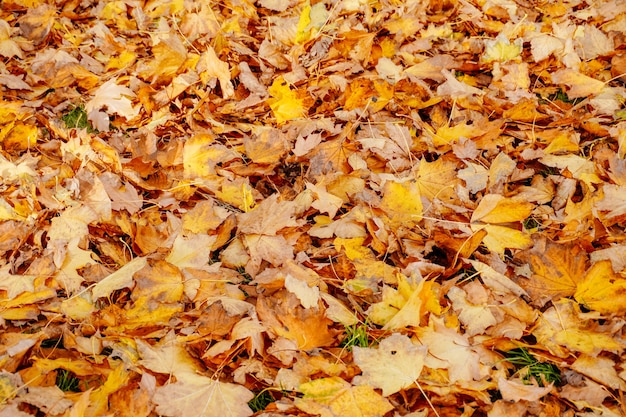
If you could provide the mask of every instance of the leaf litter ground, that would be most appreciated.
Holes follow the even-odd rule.
[[[0,176],[0,365],[0,416],[230,416],[615,416],[624,415],[626,279],[626,165],[625,2],[473,0],[365,1],[234,0],[221,2],[163,1],[67,1],[11,0],[0,3]]]

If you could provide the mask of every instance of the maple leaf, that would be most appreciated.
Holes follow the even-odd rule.
[[[522,50],[523,39],[518,38],[512,44],[503,34],[499,34],[494,40],[485,40],[485,52],[481,59],[485,62],[490,62],[495,61],[504,62],[518,58]]]
[[[197,134],[186,140],[184,145],[182,157],[185,177],[192,179],[208,177],[215,175],[215,166],[220,163],[224,163],[241,157],[237,152],[219,143],[215,143],[213,135],[205,134]]]
[[[8,23],[4,20],[0,20],[0,54],[6,58],[10,58],[15,56],[21,59],[24,57],[23,53],[18,43],[11,39],[12,32],[14,31]]]
[[[595,310],[603,314],[612,314],[623,315],[626,311],[626,279],[621,278],[614,273],[610,261],[606,260],[595,263],[587,272],[581,282],[577,283],[577,287],[574,296],[577,301],[589,309]]]
[[[567,298],[558,301],[541,315],[532,334],[537,338],[538,343],[546,347],[554,354],[560,357],[566,357],[569,353],[567,349],[595,356],[602,351],[621,352],[626,348],[626,344],[618,339],[614,339],[611,335],[596,330],[590,319],[583,314],[577,304]]]
[[[408,180],[403,182],[391,181],[385,182],[381,204],[381,209],[386,212],[390,219],[392,225],[417,223],[420,219],[423,213],[423,209],[418,184],[414,181]]]
[[[580,73],[571,69],[560,69],[551,75],[552,81],[557,84],[566,84],[569,88],[568,93],[568,97],[572,99],[591,96],[599,94],[605,87],[605,83]]]
[[[276,119],[277,124],[281,125],[290,120],[306,116],[305,115],[304,99],[299,97],[298,93],[292,90],[282,76],[275,79],[271,86],[267,89],[271,97],[266,100],[273,112]]]
[[[242,213],[237,215],[239,231],[243,233],[270,235],[276,235],[278,231],[286,227],[296,227],[304,223],[296,218],[299,214],[304,212],[312,203],[312,195],[309,193],[303,193],[300,198],[290,201],[279,201],[280,195],[274,194],[264,200],[253,209],[246,213]]]
[[[96,300],[101,297],[108,297],[114,291],[123,288],[130,288],[133,284],[133,274],[143,268],[147,265],[147,259],[144,257],[137,257],[97,283],[91,288],[92,297]]]
[[[172,248],[165,260],[179,268],[179,269],[190,268],[202,269],[208,265],[210,258],[210,253],[213,243],[218,239],[216,235],[195,234],[187,235],[179,234],[174,241]]]
[[[320,289],[316,286],[310,287],[305,280],[303,280],[293,277],[291,274],[287,274],[285,278],[285,288],[289,291],[297,296],[304,308],[309,308],[317,306],[320,299]]]
[[[118,84],[116,79],[111,79],[100,86],[94,93],[93,98],[86,103],[85,108],[89,120],[95,128],[101,131],[108,131],[110,121],[108,115],[114,113],[129,120],[135,118],[139,113],[139,108],[133,106],[129,97],[135,97],[135,93],[129,88]],[[102,111],[103,107],[107,109],[107,113]]]
[[[300,301],[294,294],[282,289],[271,297],[259,297],[257,303],[257,312],[262,322],[274,333],[296,342],[298,349],[308,350],[330,344],[333,340],[333,334],[329,327],[330,322],[325,316],[321,303],[315,308],[304,308],[300,306]]]
[[[200,375],[186,373],[177,375],[177,381],[157,388],[152,400],[156,405],[156,411],[164,416],[181,417],[192,415],[202,417],[206,417],[218,415],[226,417],[246,417],[254,414],[247,404],[255,395],[242,386],[230,383],[225,383]]]
[[[536,303],[543,305],[547,299],[555,300],[561,297],[574,296],[578,285],[585,275],[587,263],[586,252],[577,244],[559,244],[544,240],[539,240],[532,249],[519,253],[519,258],[530,263],[532,275],[519,281],[520,285],[526,289]]]
[[[231,75],[228,63],[219,59],[214,49],[209,46],[205,52],[201,56],[196,68],[199,73],[201,81],[206,85],[212,78],[216,78],[219,81],[222,92],[224,98],[228,98],[234,95],[234,88],[230,79]]]
[[[472,214],[471,223],[480,222],[496,224],[501,223],[517,222],[525,220],[530,214],[534,207],[532,203],[512,199],[496,194],[487,194],[481,199],[479,204]]]
[[[615,363],[612,359],[603,357],[598,357],[586,355],[580,355],[572,364],[572,369],[597,381],[609,388],[622,390],[626,387],[626,383],[622,377],[617,372],[615,368]]]
[[[429,356],[425,358],[425,366],[432,369],[447,369],[449,382],[452,384],[458,381],[465,381],[480,380],[482,372],[480,368],[480,357],[472,347],[467,336],[461,334],[455,329],[447,327],[440,318],[435,318],[431,316],[429,326],[416,329],[417,338],[421,344],[428,347]]]
[[[155,84],[168,84],[172,79],[181,69],[187,58],[187,51],[183,43],[178,36],[172,34],[168,34],[159,39],[156,45],[152,46],[151,50],[154,57],[153,60],[140,66],[138,69],[139,76]]]
[[[34,282],[37,276],[29,275],[21,275],[19,274],[15,275],[11,273],[11,265],[7,263],[7,265],[0,267],[0,289],[5,290],[9,299],[13,299],[18,295],[24,292],[35,292]]]
[[[140,358],[139,363],[146,368],[154,372],[168,375],[171,374],[175,375],[192,374],[198,369],[198,363],[190,355],[176,337],[173,332],[169,332],[154,346],[140,339],[135,339],[138,354]]]
[[[452,287],[447,293],[447,297],[451,300],[454,310],[458,312],[459,319],[465,326],[467,335],[472,336],[477,334],[481,334],[489,327],[499,323],[485,299],[483,303],[478,304],[470,303],[467,299],[467,293],[463,290],[457,287]]]
[[[395,333],[380,342],[376,349],[353,346],[354,360],[364,374],[353,379],[354,385],[369,385],[375,388],[381,388],[384,397],[395,393],[416,383],[421,373],[428,348],[424,346],[413,343],[409,337]]]
[[[510,380],[500,377],[498,380],[498,388],[504,400],[515,402],[523,400],[530,401],[536,401],[550,393],[554,388],[552,383],[545,387],[541,387],[534,385],[530,385],[521,381]]]
[[[321,378],[299,385],[298,390],[305,395],[301,398],[296,398],[295,405],[300,409],[308,413],[318,414],[323,417],[374,417],[383,415],[394,408],[391,403],[374,391],[373,387],[365,386],[353,386],[337,376],[326,378]]]
[[[437,283],[430,281],[420,280],[418,283],[413,281],[403,275],[399,274],[397,279],[398,285],[397,289],[387,286],[383,288],[383,298],[381,302],[375,303],[369,307],[367,312],[368,316],[374,323],[382,325],[384,329],[392,330],[404,328],[410,326],[419,327],[424,311],[430,311],[437,314],[441,313],[441,307],[438,298],[439,287]]]

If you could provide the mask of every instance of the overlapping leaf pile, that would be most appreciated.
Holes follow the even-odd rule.
[[[626,258],[626,125],[624,77],[626,70],[626,2],[474,0],[346,1],[257,0],[199,1],[69,1],[9,0],[0,3],[0,176],[0,365],[0,416],[247,416],[251,415],[398,416],[624,415],[625,368]]]

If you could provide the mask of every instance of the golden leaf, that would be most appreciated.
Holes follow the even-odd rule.
[[[574,298],[588,309],[595,310],[603,314],[609,314],[624,315],[626,312],[626,279],[622,278],[614,273],[612,268],[611,261],[605,260],[596,263],[588,270],[583,280],[578,283],[576,290],[574,294]]]
[[[376,417],[381,416],[393,409],[391,403],[377,393],[372,387],[366,386],[355,387],[337,376],[325,378],[320,378],[299,385],[298,390],[305,395],[301,398],[296,398],[295,405],[304,412],[329,417]]]
[[[272,110],[277,124],[281,125],[290,120],[306,116],[305,115],[304,99],[299,97],[298,93],[292,90],[287,82],[281,76],[276,78],[272,84],[268,89],[271,98],[266,100]]]

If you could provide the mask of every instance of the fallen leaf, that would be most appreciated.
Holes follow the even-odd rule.
[[[610,261],[606,260],[595,263],[586,273],[585,277],[578,284],[574,294],[574,298],[588,309],[595,310],[603,314],[610,314],[623,315],[626,311],[626,279],[621,278],[613,272],[612,266]]]
[[[323,417],[374,417],[383,415],[393,409],[392,405],[369,386],[352,386],[341,378],[334,376],[327,378],[320,378],[300,385],[297,389],[305,395],[296,399],[295,405],[304,412],[317,414]]]
[[[187,373],[175,382],[157,388],[152,400],[156,406],[155,411],[164,416],[179,417],[192,415],[201,417],[205,417],[218,415],[226,417],[246,417],[253,414],[247,403],[255,396],[252,392],[240,385],[222,382],[200,375]]]
[[[354,361],[362,371],[362,375],[353,379],[354,385],[368,385],[375,388],[381,388],[384,398],[416,383],[421,373],[427,352],[427,347],[413,343],[409,337],[395,333],[382,340],[376,348],[364,348],[357,346],[353,346]]]
[[[331,344],[333,340],[333,333],[329,327],[331,323],[325,316],[321,303],[315,308],[304,308],[300,305],[300,301],[294,294],[282,289],[271,297],[259,297],[256,308],[260,319],[275,335],[284,337],[295,342],[298,349],[307,350],[324,346]]]
[[[520,279],[519,283],[530,295],[535,302],[543,305],[547,299],[557,300],[560,298],[575,295],[579,283],[583,280],[587,266],[587,254],[581,246],[573,243],[563,244],[542,240],[536,243],[533,248],[519,254],[519,259],[529,262],[533,274],[529,277]]]
[[[553,390],[553,385],[551,384],[545,387],[541,387],[527,384],[521,381],[512,380],[508,380],[502,377],[498,378],[498,388],[504,400],[515,402],[524,400],[527,401],[537,401],[549,393]]]

